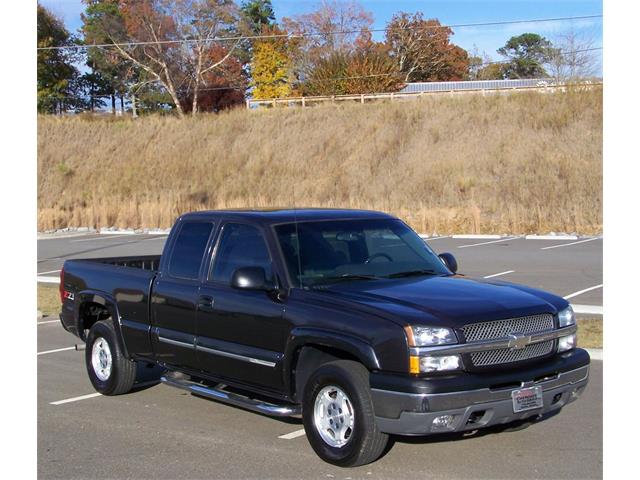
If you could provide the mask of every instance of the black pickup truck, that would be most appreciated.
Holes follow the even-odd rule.
[[[402,221],[385,213],[349,210],[305,209],[212,211],[185,214],[176,221],[161,256],[66,260],[61,276],[62,326],[86,342],[86,367],[93,386],[104,395],[125,394],[135,386],[137,366],[157,365],[163,369],[162,382],[200,395],[271,416],[302,416],[309,443],[323,460],[342,466],[361,465],[376,460],[385,448],[389,434],[416,435],[464,431],[517,421],[555,411],[578,398],[587,384],[590,360],[588,353],[576,347],[576,324],[569,302],[545,291],[499,281],[474,279],[456,273],[458,267],[452,254],[436,255],[426,243]]]

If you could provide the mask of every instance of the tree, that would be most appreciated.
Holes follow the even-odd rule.
[[[569,32],[557,35],[554,41],[554,48],[552,48],[548,65],[552,77],[558,82],[577,81],[594,76],[597,70],[598,63],[593,50],[595,44],[593,38],[585,34],[580,34],[570,30]]]
[[[237,36],[242,30],[239,10],[232,0],[118,0],[117,5],[117,14],[104,15],[100,20],[100,28],[121,58],[133,65],[147,76],[147,82],[154,81],[166,89],[179,116],[184,116],[188,110],[195,115],[200,107],[201,92],[214,87],[208,83],[211,78],[229,78],[237,69],[233,66],[226,70],[240,40],[220,41],[220,38]],[[185,106],[186,97],[191,101]],[[122,44],[139,43],[129,46]]]
[[[469,60],[467,52],[460,47],[450,43],[450,37],[454,33],[449,27],[442,26],[437,19],[424,20],[422,12],[412,14],[401,12],[393,16],[386,29],[386,42],[390,50],[390,54],[398,64],[400,70],[404,75],[405,82],[433,81],[464,80],[467,76],[469,69]]]
[[[505,77],[513,79],[520,78],[534,78],[545,77],[548,75],[543,65],[550,60],[552,52],[552,45],[550,41],[540,35],[533,33],[524,33],[522,35],[511,37],[504,46],[496,51],[510,61],[504,67]]]
[[[317,10],[290,18],[283,18],[283,23],[285,30],[299,36],[290,44],[292,55],[293,68],[296,76],[303,82],[306,73],[322,60],[326,60],[337,52],[344,55],[355,49],[356,41],[366,34],[373,23],[373,15],[364,9],[358,1],[331,0],[323,0]]]
[[[93,79],[99,81],[103,95],[110,97],[112,114],[116,114],[116,97],[120,97],[121,107],[124,111],[124,96],[128,94],[133,95],[140,82],[146,81],[146,76],[129,61],[124,61],[113,48],[106,48],[92,47],[87,49],[87,64],[94,74]],[[119,0],[83,0],[86,6],[81,18],[83,24],[81,30],[84,37],[84,43],[90,45],[101,45],[110,43],[112,31],[119,31],[121,38],[125,38],[123,20],[119,7]]]
[[[251,65],[251,85],[253,89],[252,96],[257,99],[262,99],[278,97],[287,97],[292,93],[291,80],[291,60],[288,52],[286,39],[280,38],[257,40],[254,44]],[[271,28],[263,27],[263,33],[278,35],[286,33],[275,27]]]
[[[249,0],[244,2],[243,3],[241,9],[248,24],[250,31],[257,35],[262,33],[264,27],[270,27],[274,25],[275,21],[275,15],[271,0]]]
[[[403,85],[401,73],[398,69],[397,65],[387,54],[382,45],[377,48],[361,49],[351,52],[336,51],[328,57],[320,60],[309,73],[307,80],[303,83],[302,88],[305,95],[337,95],[391,92],[398,91]]]
[[[478,71],[477,76],[477,80],[500,80],[505,79],[505,69],[506,65],[502,63],[496,62],[486,64]]]
[[[79,81],[79,73],[73,62],[78,59],[73,50],[55,49],[37,51],[37,108],[40,113],[62,113],[68,110],[82,105],[82,99],[78,96],[80,86]],[[37,4],[37,48],[73,46],[75,41],[62,22],[44,7]]]

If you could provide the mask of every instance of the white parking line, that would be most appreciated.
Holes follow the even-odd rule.
[[[496,239],[501,238],[501,236],[497,234],[454,234],[451,238],[458,239]]]
[[[575,292],[563,297],[565,299],[569,299],[590,291],[592,291],[603,287],[603,284],[602,284],[591,287]]]
[[[601,240],[601,238],[597,237],[593,238],[592,238],[575,242],[567,243],[559,245],[548,246],[546,247],[542,247],[541,250],[544,250],[558,248],[589,242],[597,240]]]
[[[60,272],[62,270],[55,270],[51,271],[43,272],[38,272],[38,275],[45,275],[47,274]]]
[[[510,271],[506,271],[490,275],[486,276],[482,277],[486,279],[487,279],[496,277],[512,273],[516,272],[512,270],[508,270]]]
[[[52,402],[49,403],[52,405],[60,405],[64,404],[83,400],[97,397],[103,395],[100,393],[96,392],[94,393],[85,395],[61,400]]]
[[[38,356],[43,355],[60,352],[64,351],[75,350],[75,346],[71,346],[73,347],[68,347],[57,349],[40,352],[37,353]]]
[[[94,241],[110,239],[116,238],[124,236],[129,236],[129,234],[111,234],[113,235],[101,236],[93,237],[93,238],[74,240],[70,240],[70,243],[83,242]]]
[[[603,315],[603,306],[593,305],[586,305],[572,304],[573,309],[575,313],[582,314]]]
[[[60,278],[58,277],[38,276],[37,277],[37,282],[42,283],[48,283],[59,284],[60,282]]]
[[[54,323],[60,323],[60,320],[58,319],[54,320],[52,320],[37,322],[37,325],[47,324]]]
[[[519,237],[511,237],[507,238],[502,239],[485,242],[478,243],[459,246],[456,248],[465,248],[483,245],[497,243],[516,239]]]
[[[435,240],[449,238],[451,237],[449,236],[440,236],[430,237],[427,235],[420,235],[420,237],[424,240],[430,240],[428,241]]]
[[[292,439],[305,435],[305,431],[304,429],[300,429],[290,433],[279,436],[278,438],[283,439],[289,440]]]

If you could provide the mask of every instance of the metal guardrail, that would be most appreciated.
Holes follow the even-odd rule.
[[[248,109],[255,109],[261,106],[269,106],[273,107],[282,106],[298,106],[305,107],[324,102],[355,101],[363,104],[368,101],[375,100],[388,100],[392,101],[404,99],[419,98],[426,95],[437,95],[448,94],[452,96],[460,94],[477,93],[484,95],[494,93],[518,91],[566,91],[569,87],[564,84],[544,83],[538,79],[533,79],[538,83],[528,86],[502,86],[498,88],[483,88],[476,85],[463,88],[455,88],[424,91],[378,93],[347,95],[321,96],[274,98],[257,100],[247,98],[246,103]],[[591,88],[602,85],[602,82],[587,82],[578,86],[586,88]],[[439,82],[438,83],[456,84],[468,82]],[[468,83],[483,83],[474,81]]]
[[[423,82],[407,83],[400,93],[432,92],[445,91],[468,90],[491,90],[533,87],[555,86],[554,80],[550,78],[539,78],[537,79],[519,79],[497,80],[450,81],[444,82]]]

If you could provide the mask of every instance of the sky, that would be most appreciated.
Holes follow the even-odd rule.
[[[401,11],[410,12],[422,11],[426,18],[437,18],[444,25],[520,20],[597,15],[602,14],[603,8],[601,0],[495,0],[491,1],[469,0],[366,0],[361,2],[366,9],[372,13],[375,21],[373,28],[384,28],[394,13]],[[594,46],[602,46],[602,18],[569,21],[476,27],[456,27],[451,41],[471,52],[475,50],[481,54],[485,53],[494,60],[501,59],[496,52],[512,36],[527,32],[539,33],[553,41],[556,36],[571,30],[593,40]],[[81,26],[80,14],[83,10],[82,0],[40,0],[40,3],[62,18],[70,31],[75,33]],[[318,0],[272,0],[277,19],[311,11],[319,4]],[[381,33],[374,37],[381,41]]]

